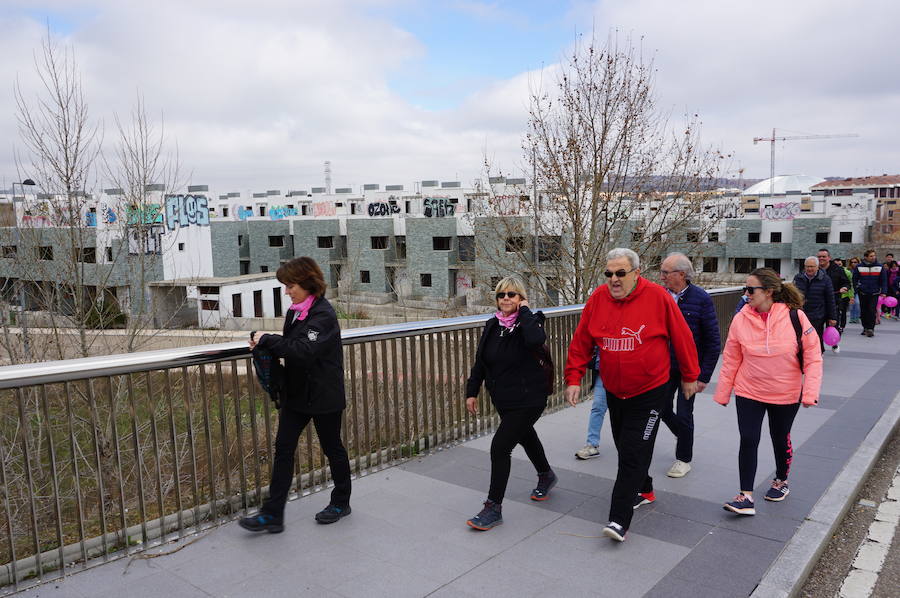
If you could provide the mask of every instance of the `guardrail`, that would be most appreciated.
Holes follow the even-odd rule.
[[[276,417],[255,380],[246,343],[234,342],[196,347],[0,367],[0,525],[7,537],[0,541],[0,592],[15,591],[31,581],[41,581],[107,560],[136,553],[175,537],[186,536],[242,515],[263,500],[268,486]],[[486,315],[343,330],[347,402],[342,432],[355,476],[362,476],[416,456],[493,431],[498,420],[488,398],[482,392],[478,418],[464,410],[464,386]],[[544,309],[548,339],[557,372],[557,390],[548,401],[550,410],[562,407],[562,370],[569,341],[579,320],[582,305]],[[328,487],[328,469],[309,425],[298,449],[294,499]],[[739,292],[737,287],[712,291],[724,339]]]

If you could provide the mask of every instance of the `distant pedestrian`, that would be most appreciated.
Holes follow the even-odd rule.
[[[721,349],[721,341],[715,307],[707,292],[691,282],[694,270],[690,259],[682,253],[671,253],[661,264],[661,277],[664,285],[677,304],[691,331],[698,356],[700,373],[697,383],[697,393],[703,392],[707,386],[715,369]],[[667,477],[678,478],[684,477],[691,469],[694,434],[694,397],[684,395],[681,389],[681,373],[674,353],[671,358],[671,367],[669,391],[675,402],[675,409],[670,399],[661,418],[676,438],[675,461],[667,473]]]
[[[851,302],[854,297],[853,286],[851,282],[841,294],[839,300],[836,305],[838,322],[837,327],[842,336],[847,325]],[[848,281],[852,281],[852,274],[851,270],[845,266],[842,259],[835,258],[834,263],[842,268]],[[839,347],[832,347],[836,353],[839,352]]]
[[[796,288],[800,291],[804,298],[802,309],[812,324],[818,335],[821,349],[824,353],[824,343],[822,339],[825,325],[834,326],[836,322],[836,310],[833,289],[831,280],[819,266],[818,257],[807,257],[804,263],[804,270],[796,275],[793,281]]]
[[[679,364],[684,396],[695,395],[700,371],[691,331],[674,301],[664,288],[640,276],[640,258],[633,250],[619,247],[608,252],[605,275],[608,282],[595,290],[587,302],[569,347],[565,371],[567,401],[574,407],[581,393],[580,382],[595,346],[600,348],[600,377],[606,390],[611,432],[618,452],[618,468],[610,506],[609,522],[603,530],[604,536],[623,542],[632,519],[635,505],[653,492],[652,478],[648,474],[660,418],[671,396],[669,392],[670,364],[669,350],[673,348]]]
[[[853,285],[856,296],[860,303],[860,311],[863,329],[862,334],[869,337],[874,337],[874,330],[878,296],[884,297],[887,292],[887,273],[881,264],[877,262],[875,250],[869,249],[864,254],[863,259],[853,271]]]
[[[757,456],[763,418],[768,417],[769,430],[775,455],[776,475],[765,495],[766,500],[779,502],[789,494],[788,479],[793,454],[790,433],[794,419],[801,403],[807,408],[818,403],[822,374],[822,354],[811,323],[801,309],[803,300],[796,288],[784,284],[776,272],[768,268],[758,268],[749,275],[745,284],[751,302],[732,321],[726,343],[714,400],[726,407],[734,391],[740,437],[739,464],[740,492],[730,501],[724,505],[724,509],[741,515],[755,515],[753,495],[757,466]],[[791,314],[795,312],[800,333],[799,338]]]
[[[893,297],[898,298],[898,294],[896,290],[900,281],[900,264],[893,259],[893,254],[886,254],[891,258],[884,265],[886,272],[886,297]],[[896,305],[891,307],[886,304],[882,306],[883,315],[888,318],[896,318],[898,313],[900,313],[900,306]]]
[[[849,293],[850,291],[849,323],[860,323],[860,316],[859,299],[855,292],[855,288],[852,284]],[[851,278],[851,282],[853,279],[853,272],[860,263],[860,259],[857,257],[852,257],[848,262],[848,268]]]
[[[831,259],[830,251],[826,248],[820,248],[817,253],[818,266],[831,281],[834,295],[835,310],[834,315],[835,325],[840,333],[843,333],[843,327],[841,323],[842,297],[852,285],[851,279],[846,273],[841,265],[837,261]],[[833,346],[832,349],[835,353],[839,352],[839,346]]]
[[[534,425],[545,409],[550,390],[545,373],[536,356],[546,341],[543,313],[530,311],[524,286],[516,277],[508,277],[498,281],[495,294],[498,311],[485,324],[476,352],[475,360],[466,384],[466,408],[473,415],[478,413],[477,396],[484,381],[501,421],[494,435],[490,448],[491,468],[489,491],[482,510],[466,523],[476,530],[485,531],[503,523],[502,507],[511,467],[511,453],[517,444],[522,445],[538,476],[537,484],[531,494],[531,500],[545,501],[558,480],[549,463]]]

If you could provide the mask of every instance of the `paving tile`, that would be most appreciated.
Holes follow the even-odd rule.
[[[640,525],[632,524],[632,530],[641,535],[690,548],[695,546],[714,528],[710,525],[693,521],[680,517],[653,510],[640,520]]]
[[[119,584],[104,591],[98,591],[92,595],[96,598],[120,598],[125,595],[131,598],[158,598],[162,596],[176,596],[180,598],[207,598],[212,595],[205,592],[167,571],[161,571],[152,575],[127,582],[123,581]]]
[[[400,598],[405,597],[416,598],[425,596],[443,585],[420,572],[384,562],[381,566],[350,578],[335,587],[335,592],[348,598],[360,597],[365,598],[383,597],[388,598]]]

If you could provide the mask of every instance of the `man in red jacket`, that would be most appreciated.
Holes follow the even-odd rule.
[[[608,253],[605,275],[608,281],[593,292],[586,305],[569,347],[565,369],[566,399],[574,406],[581,395],[580,382],[595,345],[600,349],[600,375],[608,397],[608,410],[612,434],[618,453],[618,471],[612,494],[609,522],[603,531],[604,535],[618,541],[624,541],[640,493],[652,493],[652,479],[648,474],[660,418],[668,399],[667,388],[670,375],[670,344],[678,361],[685,397],[696,394],[699,372],[698,357],[692,334],[678,307],[664,288],[640,276],[640,258],[633,250],[618,247]]]

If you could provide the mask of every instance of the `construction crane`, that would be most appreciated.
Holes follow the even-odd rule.
[[[776,136],[776,129],[773,128],[771,137],[753,137],[754,146],[759,142],[770,142],[771,146],[770,171],[770,196],[774,196],[775,158],[775,147],[776,141],[802,140],[819,139],[846,138],[855,138],[860,136],[857,134],[838,134],[816,135],[780,136]]]

